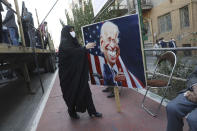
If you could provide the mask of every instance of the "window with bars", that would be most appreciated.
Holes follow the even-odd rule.
[[[158,18],[159,33],[161,33],[170,32],[172,29],[171,14],[169,13],[166,14],[159,17]]]
[[[149,22],[144,22],[144,27],[146,31],[146,35],[148,36],[152,36],[151,35],[150,25]]]
[[[189,27],[190,26],[189,17],[189,13],[188,6],[184,6],[186,7],[183,7],[179,9],[180,11],[180,24],[181,28]]]

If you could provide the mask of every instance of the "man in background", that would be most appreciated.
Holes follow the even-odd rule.
[[[23,16],[22,20],[23,18],[23,21],[27,22],[26,23],[28,36],[29,36],[30,43],[30,47],[34,47],[36,45],[35,32],[34,23],[32,15],[31,11],[30,13],[27,8],[25,8]],[[27,42],[26,44],[28,44]]]
[[[10,9],[12,7],[10,3],[9,6],[10,8],[7,7],[7,11],[6,16],[3,22],[3,25],[7,27],[9,32],[10,37],[12,44],[17,46],[19,45],[18,38],[18,29],[16,24],[14,12]]]

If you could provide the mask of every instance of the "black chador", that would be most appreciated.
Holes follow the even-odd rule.
[[[64,27],[61,32],[61,40],[59,48],[59,72],[60,84],[63,95],[64,100],[68,107],[68,112],[71,117],[74,118],[78,119],[80,117],[75,113],[78,112],[84,112],[87,110],[90,116],[95,115],[93,116],[100,117],[102,116],[102,114],[97,112],[93,103],[91,92],[88,82],[88,63],[87,52],[85,47],[80,46],[76,38],[72,36],[70,32],[73,30],[73,26],[64,26]]]

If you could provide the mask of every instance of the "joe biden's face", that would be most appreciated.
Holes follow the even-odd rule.
[[[118,58],[120,54],[120,50],[117,42],[116,39],[110,36],[109,36],[105,42],[104,40],[101,44],[101,47],[103,50],[104,55],[108,63],[112,66],[116,63],[116,61]]]
[[[116,60],[117,60],[120,54],[120,49],[118,44],[119,42],[118,35],[119,37],[119,30],[117,26],[113,23],[109,21],[107,22],[106,22],[102,25],[101,32],[100,42],[101,50],[104,54],[105,58],[110,65],[113,66],[115,63],[116,65]]]

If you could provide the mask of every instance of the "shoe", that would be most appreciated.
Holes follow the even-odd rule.
[[[75,119],[79,119],[81,117],[74,111],[69,111],[68,109],[68,113],[71,118]]]
[[[103,92],[109,92],[109,89],[107,88],[103,90],[101,91]]]
[[[106,97],[111,98],[115,96],[114,93],[112,93]]]
[[[94,113],[90,113],[89,116],[92,117],[102,117],[102,113],[96,112]]]

